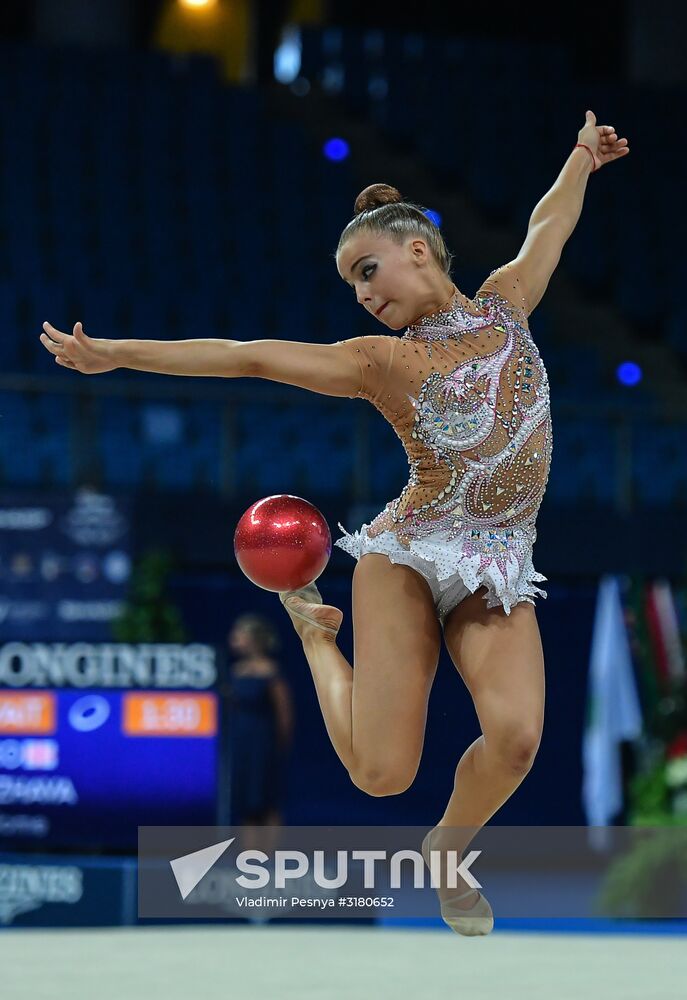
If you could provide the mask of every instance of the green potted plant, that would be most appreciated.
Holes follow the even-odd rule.
[[[150,642],[165,642],[182,643],[186,641],[186,632],[178,609],[170,600],[167,594],[167,583],[173,567],[173,558],[167,549],[149,549],[141,556],[132,573],[130,590],[122,615],[112,622],[112,634],[118,641],[131,643]]]

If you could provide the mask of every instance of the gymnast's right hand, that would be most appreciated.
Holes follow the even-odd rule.
[[[45,332],[40,335],[40,339],[44,346],[55,358],[56,363],[66,368],[70,368],[85,374],[103,373],[119,367],[114,358],[114,343],[108,340],[92,338],[86,335],[80,322],[75,323],[73,335],[66,334],[56,329],[46,321],[43,326]]]

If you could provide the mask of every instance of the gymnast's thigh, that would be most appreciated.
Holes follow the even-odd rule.
[[[352,702],[353,736],[353,752],[361,763],[386,772],[393,770],[415,773],[422,753],[429,695],[438,665],[441,645],[441,632],[430,586],[423,576],[407,565],[392,563],[386,555],[379,553],[366,553],[357,561],[353,575],[352,598],[354,642],[354,678]]]
[[[534,605],[526,600],[515,604],[508,615],[502,607],[487,608],[484,598],[487,588],[481,587],[448,614],[444,624],[444,637],[449,654],[473,699],[482,730],[488,742],[511,751],[519,746],[528,750],[539,741],[543,725],[545,698],[545,674],[543,649]]]

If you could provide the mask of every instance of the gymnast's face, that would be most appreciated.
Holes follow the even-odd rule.
[[[337,258],[337,268],[341,277],[353,290],[359,303],[385,326],[393,330],[403,329],[420,316],[443,303],[453,287],[449,278],[440,271],[427,244],[422,238],[411,236],[401,245],[388,238],[370,233],[359,233],[344,244]]]

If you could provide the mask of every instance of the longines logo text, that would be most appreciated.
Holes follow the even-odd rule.
[[[212,687],[217,677],[214,647],[205,644],[147,643],[135,644],[113,643],[28,643],[16,641],[0,645],[0,687],[16,688],[45,687],[107,688],[114,687],[170,688],[179,687],[201,689]]]
[[[43,865],[14,865],[0,864],[0,923],[7,925],[19,914],[36,909],[47,903],[74,904],[81,899],[83,892],[83,875],[81,869],[75,866]]]

